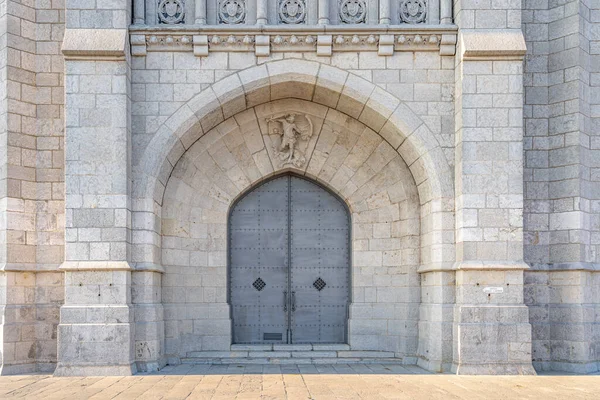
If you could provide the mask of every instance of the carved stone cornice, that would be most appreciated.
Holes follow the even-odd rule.
[[[198,56],[207,56],[210,51],[251,52],[264,56],[274,52],[316,52],[320,55],[329,55],[333,52],[355,51],[377,51],[381,55],[390,55],[397,51],[438,51],[443,55],[454,55],[457,34],[455,26],[421,26],[383,27],[375,25],[346,28],[337,26],[317,27],[286,25],[271,28],[267,27],[237,26],[220,27],[213,26],[200,29],[196,27],[177,28],[171,27],[138,27],[134,26],[130,28],[132,52],[133,56],[143,56],[149,51],[192,51]]]

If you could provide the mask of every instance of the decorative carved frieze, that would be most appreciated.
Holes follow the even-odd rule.
[[[306,0],[279,0],[278,13],[280,22],[287,24],[297,24],[306,22],[307,9],[306,4]]]
[[[427,0],[402,0],[399,6],[400,20],[405,23],[416,24],[425,23],[427,18]]]
[[[350,24],[358,24],[366,22],[367,10],[367,6],[366,1],[362,0],[339,0],[339,15],[340,19],[343,23]]]
[[[239,24],[244,22],[245,20],[247,10],[246,7],[246,2],[242,0],[220,0],[218,9],[219,23],[224,24]]]
[[[192,50],[192,45],[193,41],[192,36],[184,35],[147,35],[146,38],[146,45],[149,50],[154,51],[188,51]]]
[[[265,119],[270,124],[269,129],[269,135],[273,135],[277,138],[273,146],[273,150],[280,162],[280,168],[288,165],[292,165],[298,168],[302,168],[306,162],[305,154],[309,141],[313,134],[313,124],[309,116],[300,114],[291,113],[277,116]]]
[[[273,46],[273,51],[310,51],[315,49],[317,39],[316,36],[310,35],[302,36],[304,35],[276,35],[271,37],[271,43]]]
[[[184,22],[185,14],[185,4],[183,0],[159,0],[157,9],[159,22],[163,24],[180,24]]]
[[[209,36],[208,41],[209,49],[213,51],[251,51],[253,47],[254,41],[254,36],[248,35],[236,35],[232,34],[223,36],[214,34],[216,35]]]
[[[396,50],[431,50],[438,49],[440,45],[441,35],[425,35],[417,34],[415,35],[401,35],[397,36],[396,43]]]
[[[354,48],[369,47],[376,45],[378,41],[378,35],[358,35],[334,35],[334,44],[337,47],[350,47]]]
[[[269,55],[271,51],[276,52],[315,52],[321,56],[328,56],[334,52],[376,51],[381,55],[391,55],[395,51],[439,51],[446,55],[453,55],[456,41],[456,34],[421,33],[407,34],[350,34],[316,35],[289,32],[269,35],[241,34],[233,32],[217,32],[199,35],[172,34],[167,32],[161,33],[131,34],[132,55],[143,56],[148,51],[192,51],[199,56],[207,56],[209,51],[249,52],[255,51],[262,56]]]

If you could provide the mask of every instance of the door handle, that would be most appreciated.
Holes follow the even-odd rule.
[[[292,291],[292,311],[296,311],[296,302],[295,291]]]
[[[287,296],[287,291],[285,291],[283,292],[284,296],[284,312],[287,312],[288,305]]]

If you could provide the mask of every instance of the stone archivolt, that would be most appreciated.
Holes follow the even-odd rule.
[[[350,340],[355,350],[375,350],[392,352],[410,357],[414,352],[419,329],[408,312],[381,314],[380,322],[408,327],[392,331],[372,332],[370,314],[363,311],[370,309],[383,310],[387,307],[410,308],[419,298],[417,266],[419,262],[420,209],[417,185],[408,167],[400,155],[384,138],[362,123],[343,113],[310,101],[288,98],[265,103],[239,112],[208,131],[191,146],[176,163],[166,186],[163,204],[162,233],[163,261],[166,267],[163,295],[165,306],[165,323],[168,330],[174,332],[168,339],[169,357],[181,357],[198,343],[210,343],[217,350],[228,350],[231,342],[231,329],[225,289],[227,285],[226,249],[228,209],[232,203],[256,183],[281,173],[292,172],[320,182],[340,196],[352,212],[354,261],[352,266],[355,296],[350,319]],[[181,324],[185,309],[211,307],[211,315],[194,315],[193,325],[212,326],[211,333],[199,331],[184,334],[172,329]],[[403,294],[393,298],[365,299],[358,294],[365,289],[362,283],[373,279],[385,279],[388,292]],[[189,252],[199,253],[208,252],[215,261],[210,267],[189,263]],[[211,279],[202,280],[202,287],[182,286],[182,278],[189,273],[200,276],[210,273]],[[192,303],[180,302],[199,290],[216,292],[215,300],[197,300]],[[386,224],[390,234],[380,239],[373,236],[373,226]],[[398,270],[410,277],[411,285],[394,279]],[[378,268],[373,268],[372,263],[379,258],[383,260]],[[290,132],[282,142],[282,129]],[[291,163],[287,150],[294,148]],[[209,242],[204,232],[210,232]]]

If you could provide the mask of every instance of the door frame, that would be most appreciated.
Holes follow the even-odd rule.
[[[230,336],[232,345],[234,336],[233,332],[234,326],[233,313],[231,299],[231,252],[230,248],[231,242],[231,215],[234,208],[245,196],[261,186],[275,179],[286,177],[294,177],[305,180],[320,187],[338,200],[343,206],[346,212],[348,223],[348,267],[349,271],[348,276],[348,305],[346,313],[346,322],[344,336],[344,344],[348,344],[349,332],[350,310],[353,298],[353,253],[352,240],[353,236],[352,213],[346,201],[338,194],[321,182],[303,175],[294,171],[285,171],[260,180],[254,183],[239,194],[232,202],[227,213],[227,242],[226,246],[227,262],[226,281],[227,279],[227,303],[229,306],[229,316],[231,323],[231,327]],[[288,256],[288,268],[292,268],[289,265],[289,253]]]

